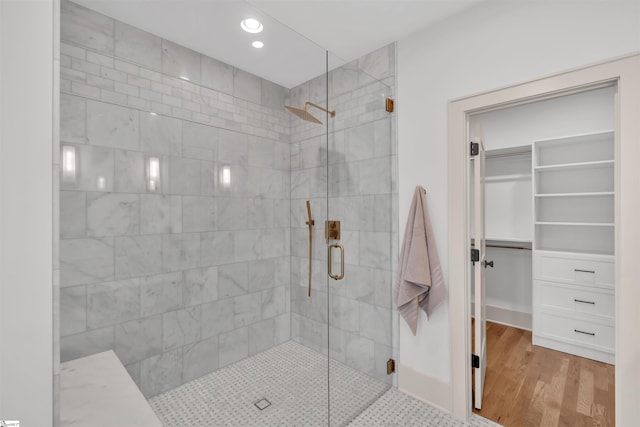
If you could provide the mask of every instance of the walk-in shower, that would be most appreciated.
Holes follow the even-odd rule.
[[[395,52],[392,44],[362,57],[343,61],[244,2],[203,2],[199,7],[212,8],[211,28],[229,21],[237,32],[210,39],[211,51],[203,52],[177,43],[164,33],[143,31],[154,26],[154,15],[127,14],[128,2],[63,1],[61,19],[61,145],[76,154],[74,180],[60,180],[60,354],[63,364],[111,349],[166,426],[252,425],[347,425],[394,383],[394,374],[387,374],[387,362],[394,357],[391,299],[392,271],[397,252],[395,115],[385,110],[385,100],[395,95]],[[260,18],[264,35],[287,35],[254,50],[238,22],[245,17]],[[344,247],[342,273],[328,271],[332,245]],[[340,221],[340,236],[325,234],[326,221]],[[237,58],[224,48],[227,41],[239,44]],[[192,29],[174,12],[176,26]],[[161,2],[153,8],[176,7],[176,2]],[[332,120],[319,120],[312,109],[322,112]],[[154,185],[148,183],[152,164]]]

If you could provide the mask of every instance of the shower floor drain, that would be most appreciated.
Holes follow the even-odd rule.
[[[263,410],[272,404],[267,400],[268,399],[263,398],[253,404],[260,410]]]

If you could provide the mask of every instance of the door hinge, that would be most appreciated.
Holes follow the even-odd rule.
[[[480,359],[478,355],[472,354],[471,357],[471,364],[472,368],[480,368]]]
[[[480,261],[480,253],[479,249],[471,249],[471,260],[474,265],[475,263]]]
[[[387,361],[387,375],[390,375],[395,372],[395,360],[391,358]]]
[[[479,153],[479,143],[470,142],[470,155],[473,156],[477,156]]]

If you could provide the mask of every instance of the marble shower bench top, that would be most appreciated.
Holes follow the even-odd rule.
[[[62,427],[77,426],[106,427],[118,426],[139,427],[162,427],[162,424],[114,352],[112,350],[66,362],[61,364],[60,381],[60,418]]]

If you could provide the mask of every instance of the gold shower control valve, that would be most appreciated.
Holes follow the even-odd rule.
[[[326,240],[340,240],[340,220],[326,220],[325,223],[325,236]]]

